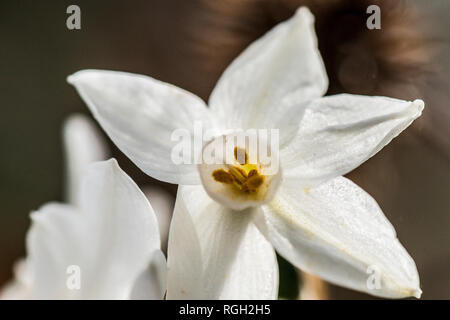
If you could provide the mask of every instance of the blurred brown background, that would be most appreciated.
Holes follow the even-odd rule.
[[[11,268],[14,261],[25,254],[24,239],[29,224],[28,213],[48,201],[62,200],[64,175],[61,140],[61,124],[69,113],[87,111],[74,89],[65,82],[66,76],[80,69],[97,68],[120,70],[150,75],[193,92],[206,99],[223,69],[243,48],[278,22],[290,16],[298,5],[308,5],[315,15],[320,48],[330,77],[330,93],[343,92],[388,95],[406,99],[421,98],[427,103],[423,117],[380,153],[348,176],[375,197],[397,230],[399,238],[415,260],[420,273],[424,299],[450,299],[450,111],[449,106],[450,42],[450,3],[445,0],[384,1],[304,0],[142,0],[130,2],[122,1],[41,1],[3,0],[0,4],[0,90],[1,94],[0,141],[0,285],[11,277]],[[174,193],[176,187],[155,182],[141,173],[115,149],[114,156],[138,183],[156,183]],[[381,6],[381,30],[367,30],[365,8],[373,3]],[[76,3],[81,9],[81,30],[71,31],[66,28],[66,7]],[[369,298],[362,294],[331,286],[329,292],[331,298]]]

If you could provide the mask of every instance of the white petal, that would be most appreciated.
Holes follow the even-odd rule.
[[[195,228],[194,222],[183,199],[181,197],[180,185],[177,199],[180,199],[175,202],[175,207],[170,227],[168,244],[167,275],[167,299],[200,299],[204,298],[202,287],[202,256],[200,240]]]
[[[317,99],[308,106],[296,137],[291,142],[288,147],[281,150],[280,155],[284,172],[284,177],[287,182],[292,178],[296,184],[300,180],[304,187],[310,187],[333,178],[347,173],[360,165],[379,151],[401,132],[411,124],[413,120],[420,116],[424,106],[423,100],[416,100],[412,102],[383,97],[373,97],[343,94]]]
[[[276,128],[281,130],[280,134],[282,143],[295,132],[302,115],[303,107],[298,103],[322,96],[327,90],[328,82],[324,65],[317,47],[317,41],[314,29],[314,18],[307,8],[300,8],[292,18],[279,24],[261,38],[250,45],[226,70],[218,82],[211,95],[209,103],[212,110],[224,121],[224,125],[227,129],[270,128]]]
[[[63,128],[63,135],[66,166],[66,187],[67,199],[70,204],[79,205],[79,194],[81,179],[89,164],[96,161],[106,160],[109,156],[106,144],[101,134],[96,127],[94,122],[84,115],[80,114],[70,115],[65,122]]]
[[[278,252],[296,266],[319,277],[342,286],[366,292],[378,296],[395,298],[420,295],[419,279],[415,263],[397,239],[395,231],[373,198],[351,181],[343,177],[338,177],[309,191],[299,188],[280,188],[277,199],[263,208],[264,214],[257,216],[256,221],[260,229],[270,240]]]
[[[196,187],[180,186],[176,204],[169,238],[168,259],[168,299],[277,299],[278,285],[278,267],[275,253],[271,245],[258,230],[252,222],[252,212],[248,210],[239,212],[226,209],[209,198],[202,187]]]
[[[32,221],[32,225],[27,236],[27,241],[28,261],[32,267],[33,281],[33,286],[32,297],[36,299],[67,299],[71,298],[84,297],[78,290],[71,291],[67,289],[66,282],[69,276],[66,272],[70,265],[88,265],[84,261],[80,262],[81,258],[85,259],[82,253],[82,248],[92,245],[87,242],[84,229],[84,225],[78,217],[81,213],[77,212],[75,208],[67,205],[52,203],[42,207],[31,215]]]
[[[202,126],[203,131],[215,127],[208,110],[202,100],[196,96],[184,90],[146,76],[121,72],[94,70],[84,70],[76,73],[68,77],[68,81],[75,86],[79,93],[103,128],[116,145],[142,170],[147,174],[162,181],[173,183],[194,184],[199,183],[199,178],[194,162],[178,164],[172,161],[171,154],[174,147],[180,143],[182,133],[189,134],[189,141],[193,146],[194,134],[194,125]],[[177,128],[181,136],[171,136]],[[195,150],[202,151],[199,145]]]
[[[156,250],[152,255],[147,268],[138,277],[135,281],[131,294],[131,299],[136,300],[159,300],[163,299],[166,291],[167,266],[165,256],[161,250]]]
[[[147,267],[155,250],[159,250],[160,242],[157,222],[153,210],[145,197],[135,184],[118,166],[115,160],[91,164],[82,183],[81,204],[80,210],[61,204],[49,204],[32,214],[32,226],[27,237],[28,258],[34,274],[33,297],[39,299],[128,299],[136,279]],[[72,269],[71,274],[67,273],[69,266],[79,266],[81,285],[79,290],[67,287],[67,281],[73,280],[78,271]]]

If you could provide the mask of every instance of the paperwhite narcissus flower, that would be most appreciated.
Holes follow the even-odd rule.
[[[105,142],[101,134],[96,127],[94,122],[84,115],[80,114],[72,114],[64,121],[62,133],[65,163],[65,197],[68,204],[75,206],[79,206],[79,192],[82,178],[89,165],[94,162],[105,160],[109,157],[109,152],[106,147]],[[0,299],[31,299],[33,290],[32,285],[33,281],[32,279],[33,271],[26,259],[22,259],[14,265],[14,279],[4,289],[0,294]]]
[[[118,166],[115,160],[93,163],[106,157],[107,153],[102,140],[88,118],[78,115],[69,117],[64,126],[64,142],[68,174],[69,204],[49,203],[32,214],[32,225],[27,236],[27,246],[28,256],[15,266],[15,280],[0,295],[1,299],[160,299],[164,296],[166,288],[166,267],[165,258],[160,249],[159,231],[154,212],[144,195],[135,184]],[[67,286],[68,281],[79,275],[79,289]],[[72,267],[79,268],[79,274],[73,273],[78,271]]]
[[[119,167],[115,159],[92,163],[82,181],[79,207],[64,204],[52,203],[45,205],[31,215],[32,225],[27,236],[27,262],[33,273],[33,298],[42,299],[122,299],[141,298],[162,299],[165,291],[165,259],[160,249],[160,237],[156,217],[147,199],[137,186]],[[80,270],[79,288],[75,289],[67,284],[77,273],[69,266],[74,266]]]
[[[301,7],[292,18],[278,25],[250,46],[227,68],[210,96],[208,109],[200,98],[179,88],[145,76],[111,71],[85,70],[70,76],[67,80],[74,85],[100,124],[117,146],[147,174],[163,181],[180,184],[169,238],[167,298],[252,299],[272,299],[277,297],[278,271],[274,248],[295,266],[337,284],[379,296],[390,297],[420,296],[419,278],[414,262],[396,238],[394,229],[373,199],[355,184],[342,176],[360,165],[386,145],[420,115],[424,105],[420,100],[410,102],[384,97],[373,97],[344,94],[320,98],[327,91],[328,79],[318,50],[312,16],[308,9]],[[243,173],[231,172],[243,168],[236,165],[223,172],[212,165],[178,164],[171,161],[171,153],[176,143],[170,136],[178,128],[189,129],[195,139],[194,121],[201,121],[204,129],[215,129],[217,134],[206,146],[216,143],[224,135],[227,140],[233,130],[254,128],[259,129],[280,129],[280,149],[271,151],[279,157],[282,171],[266,177],[259,164],[255,172],[245,169]],[[248,193],[249,179],[255,175],[267,183],[252,183],[253,193]],[[368,285],[368,277],[376,276],[376,289]],[[232,189],[235,179],[241,179],[239,188]]]
[[[69,204],[77,205],[79,203],[78,194],[82,177],[89,164],[98,161],[102,161],[110,158],[110,152],[104,139],[96,125],[90,118],[81,114],[72,114],[65,122],[63,126],[63,143],[65,155],[66,173],[66,198]],[[173,196],[163,189],[157,186],[144,186],[143,191],[151,203],[158,220],[162,246],[166,248],[169,228],[169,222],[172,214],[174,201]]]

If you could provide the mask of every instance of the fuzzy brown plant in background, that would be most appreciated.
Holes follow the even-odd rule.
[[[290,17],[299,6],[308,6],[316,18],[316,29],[320,50],[324,60],[330,81],[328,95],[343,92],[373,95],[387,95],[409,100],[419,94],[425,72],[428,68],[429,56],[425,48],[425,43],[419,28],[417,13],[411,5],[411,2],[394,0],[379,1],[355,0],[229,0],[213,1],[203,0],[202,7],[196,11],[191,27],[193,40],[192,45],[198,60],[205,62],[201,66],[210,72],[211,78],[217,78],[228,64],[248,45],[278,23]],[[366,21],[369,16],[366,12],[367,6],[377,4],[381,9],[382,30],[369,30],[366,26]],[[215,83],[211,80],[209,85],[202,94],[206,97]]]

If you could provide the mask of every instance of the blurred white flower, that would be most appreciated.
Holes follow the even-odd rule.
[[[88,165],[96,161],[107,160],[110,156],[110,151],[104,138],[97,128],[96,124],[89,118],[81,114],[75,114],[68,117],[63,126],[63,143],[65,155],[66,173],[66,181],[65,185],[66,199],[69,204],[77,205],[79,203],[78,194],[80,187],[80,182]],[[171,216],[173,211],[174,197],[168,192],[159,186],[155,185],[143,186],[143,192],[152,204],[160,226],[161,244],[163,249],[167,247],[167,241]]]
[[[86,116],[82,114],[73,114],[68,117],[64,123],[62,132],[65,164],[65,197],[68,204],[75,206],[79,205],[78,193],[80,189],[81,179],[88,167],[92,162],[106,160],[109,154],[106,144],[101,134],[96,127],[95,123]],[[27,259],[22,259],[14,265],[14,279],[4,289],[0,294],[0,299],[32,299],[32,277],[31,266],[27,263]]]
[[[163,299],[166,288],[166,260],[160,249],[160,238],[157,219],[147,199],[137,186],[119,167],[115,159],[92,163],[82,179],[79,206],[50,202],[31,214],[32,224],[27,236],[27,259],[20,267],[28,269],[18,272],[16,284],[6,290],[2,298],[19,299],[29,298],[36,299]],[[26,291],[26,295],[12,289],[20,284]],[[79,277],[74,287],[70,285],[72,277]]]
[[[33,273],[32,298],[43,299],[125,299],[138,298],[161,299],[165,292],[165,259],[160,249],[160,238],[157,220],[152,208],[147,199],[137,186],[119,167],[115,159],[94,163],[90,165],[82,181],[80,196],[80,203],[78,207],[64,204],[52,203],[45,205],[36,212],[32,213],[32,225],[27,236],[27,262]],[[67,284],[70,279],[68,266],[76,266],[81,271],[79,289],[73,289]]]
[[[73,205],[79,205],[79,195],[81,180],[89,165],[94,162],[106,160],[110,155],[107,145],[102,135],[94,122],[86,116],[82,114],[73,114],[68,117],[64,123],[63,128],[63,142],[66,180],[65,185],[66,201]]]
[[[412,102],[383,97],[373,97],[345,94],[321,97],[327,91],[328,81],[315,36],[312,15],[307,8],[300,8],[292,18],[278,25],[250,46],[227,68],[210,96],[208,109],[202,100],[189,92],[146,76],[111,71],[85,70],[70,76],[67,80],[74,85],[100,124],[115,144],[147,174],[163,181],[180,184],[169,238],[167,298],[273,299],[277,297],[278,271],[274,248],[295,266],[336,284],[384,297],[420,296],[419,278],[414,262],[397,239],[394,229],[370,195],[342,176],[357,167],[381,149],[420,116],[424,105],[420,99]],[[282,168],[274,177],[264,176],[259,163],[251,170],[240,164],[229,166],[230,170],[214,170],[214,166],[191,163],[177,164],[171,161],[171,153],[176,143],[170,137],[177,128],[189,129],[195,139],[194,121],[201,121],[204,129],[215,129],[218,133],[211,143],[234,130],[259,129],[280,129],[280,149],[272,151],[279,157]],[[377,267],[381,287],[374,289],[367,285],[369,267]],[[247,193],[251,178],[259,177],[251,180],[254,193]]]
[[[154,212],[144,195],[135,184],[118,166],[115,160],[90,164],[107,157],[107,151],[101,137],[90,120],[84,116],[76,115],[69,118],[64,127],[64,144],[66,153],[68,192],[69,204],[49,203],[32,214],[32,224],[27,237],[27,258],[17,263],[14,270],[15,278],[1,293],[0,299],[160,299],[164,296],[166,288],[166,267],[165,258],[160,249],[160,237],[158,225]],[[78,275],[72,273],[73,266],[79,268],[80,284],[79,288],[69,287],[70,277]]]

